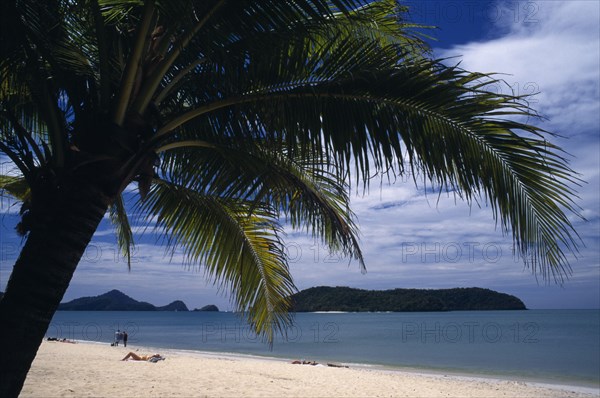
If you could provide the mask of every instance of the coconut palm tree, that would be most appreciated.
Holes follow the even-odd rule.
[[[26,238],[0,303],[1,396],[17,396],[40,343],[84,251],[104,215],[109,214],[124,256],[129,258],[134,243],[123,195],[126,187],[135,186],[140,197],[135,207],[173,248],[183,246],[188,262],[204,267],[207,277],[230,290],[236,307],[268,342],[290,322],[288,301],[295,288],[288,269],[282,236],[282,222],[307,231],[334,251],[363,262],[349,200],[350,185],[366,188],[372,175],[395,176],[416,172],[469,202],[486,199],[503,231],[512,234],[518,253],[534,271],[559,280],[570,270],[566,255],[576,249],[576,234],[567,216],[577,211],[571,186],[578,181],[559,149],[545,139],[553,135],[521,121],[537,115],[524,98],[485,90],[487,85],[500,83],[492,76],[469,72],[434,59],[413,25],[405,19],[407,10],[392,0],[181,0],[177,1],[133,0],[5,0],[1,2],[0,105],[0,153],[14,167],[0,177],[2,190],[22,202],[17,232]]]

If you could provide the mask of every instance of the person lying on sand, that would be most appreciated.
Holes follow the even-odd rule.
[[[66,339],[66,338],[61,339],[54,337],[49,337],[48,336],[47,341],[56,341],[66,343],[76,344],[76,341]]]
[[[138,361],[148,361],[157,362],[155,361],[160,360],[164,359],[160,354],[146,355],[139,355],[133,352],[129,352],[122,360],[123,361],[130,359]]]
[[[314,361],[309,361],[301,360],[303,361],[297,360],[295,360],[290,363],[294,364],[309,365],[317,366],[315,365],[320,365],[318,362]],[[334,363],[327,363],[327,366],[331,367],[348,368],[350,368],[348,366]]]
[[[303,361],[295,360],[290,363],[294,364],[311,365],[315,366],[319,364],[315,361],[309,361],[301,360]]]

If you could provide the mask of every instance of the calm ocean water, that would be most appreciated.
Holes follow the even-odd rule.
[[[181,312],[57,312],[47,332],[47,336],[110,343],[117,329],[126,330],[129,335],[129,344],[133,349],[137,346],[259,355],[272,357],[380,365],[428,370],[525,379],[600,388],[600,310],[529,310],[525,311],[501,311],[422,313],[298,313],[294,325],[287,330],[287,340],[280,337],[276,340],[272,350],[251,332],[246,323],[231,313]]]

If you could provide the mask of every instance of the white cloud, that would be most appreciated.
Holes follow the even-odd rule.
[[[563,135],[570,136],[582,130],[598,131],[600,69],[600,34],[598,22],[600,18],[600,6],[596,1],[543,1],[530,3],[535,5],[535,18],[502,18],[495,23],[508,33],[492,41],[470,43],[437,52],[442,57],[461,56],[464,69],[482,72],[509,73],[503,77],[516,94],[524,95],[539,92],[532,103],[542,114],[550,119],[550,125],[560,130]],[[509,93],[508,87],[501,87],[502,92]],[[512,13],[502,13],[508,16]]]

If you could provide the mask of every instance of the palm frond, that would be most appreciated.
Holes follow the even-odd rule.
[[[310,46],[320,46],[330,41],[333,36],[341,34],[352,34],[354,38],[362,36],[383,45],[391,45],[400,47],[416,56],[421,54],[426,47],[413,30],[424,27],[405,22],[403,18],[406,8],[398,6],[391,0],[368,3],[361,1],[339,1],[332,9],[332,4],[318,0],[285,3],[269,0],[258,2],[215,0],[193,5],[189,2],[162,3],[159,7],[159,27],[170,26],[172,31],[163,33],[160,37],[172,37],[173,45],[164,47],[159,63],[151,67],[152,73],[143,83],[138,97],[131,107],[135,112],[143,114],[160,85],[166,86],[190,66],[203,59],[217,60],[224,73],[231,74],[236,65],[226,66],[226,62],[244,62],[249,55],[248,50],[260,53],[266,58],[264,51],[269,51],[273,43],[282,41],[303,42]]]
[[[146,1],[142,18],[140,23],[137,29],[135,42],[125,68],[119,94],[114,111],[114,122],[118,125],[122,125],[126,115],[134,87],[136,76],[143,72],[140,69],[141,60],[144,54],[146,44],[149,39],[150,32],[153,28],[152,24],[155,10],[154,1]]]
[[[219,126],[225,134],[272,138],[274,142],[284,140],[291,154],[298,148],[314,148],[317,152],[330,154],[337,169],[337,178],[344,178],[352,170],[357,183],[368,184],[369,175],[382,171],[403,174],[407,166],[424,170],[428,178],[440,185],[459,192],[469,201],[481,194],[488,200],[504,231],[512,233],[518,253],[534,271],[540,271],[544,277],[559,280],[570,271],[563,249],[576,252],[578,238],[565,212],[577,213],[572,186],[579,182],[558,148],[548,143],[545,137],[548,133],[534,126],[514,121],[518,118],[538,116],[527,104],[526,98],[488,92],[478,83],[485,75],[467,72],[456,67],[447,67],[439,62],[415,59],[397,66],[376,71],[356,71],[344,78],[328,79],[332,74],[324,60],[314,71],[322,71],[323,81],[298,84],[282,90],[279,84],[217,100],[195,109],[167,124],[158,132],[168,138],[167,131],[177,124],[188,123],[187,132],[197,127],[196,118],[211,126]],[[372,50],[363,57],[367,64],[377,52]],[[238,120],[236,124],[217,124],[217,120]]]
[[[155,184],[144,202],[139,207],[150,217],[156,217],[156,226],[164,231],[164,235],[169,237],[167,242],[169,247],[182,247],[188,262],[204,266],[208,276],[221,286],[231,289],[237,309],[245,315],[258,333],[272,343],[275,332],[284,332],[289,322],[289,297],[295,290],[287,265],[285,251],[280,239],[281,231],[272,212],[262,207],[249,211],[252,204],[240,200],[222,199],[209,195],[205,195],[163,180],[155,180]]]
[[[312,157],[294,158],[287,156],[278,149],[255,143],[235,141],[226,142],[223,138],[217,143],[209,144],[205,141],[184,141],[163,148],[171,148],[164,153],[162,170],[170,180],[217,197],[242,198],[259,203],[270,203],[279,214],[287,217],[293,229],[305,229],[315,238],[319,239],[332,251],[358,260],[362,271],[365,270],[363,257],[359,246],[357,229],[354,223],[354,216],[349,207],[348,187],[330,171],[325,158],[315,153]]]
[[[28,199],[30,195],[30,189],[29,185],[26,180],[22,177],[9,176],[5,175],[0,175],[0,191],[4,191],[14,198],[22,202]]]
[[[134,247],[134,242],[133,235],[122,194],[121,193],[114,201],[109,210],[110,219],[113,225],[117,239],[117,243],[122,254],[126,258],[129,270],[131,267],[131,254]]]

